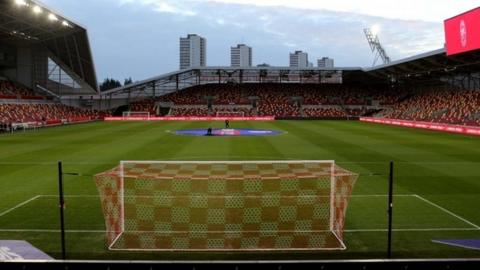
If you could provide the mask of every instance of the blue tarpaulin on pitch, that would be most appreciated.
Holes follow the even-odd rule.
[[[432,242],[449,245],[463,248],[480,250],[480,239],[454,239],[452,240],[432,240]]]
[[[25,241],[15,240],[0,240],[0,261],[4,261],[27,260],[53,260],[53,258],[48,255],[40,250],[36,248],[29,243]]]
[[[210,135],[217,136],[272,136],[281,134],[282,132],[274,130],[247,129],[212,129],[212,134]],[[178,135],[201,136],[205,136],[207,133],[207,129],[188,129],[184,130],[177,130],[175,133]]]

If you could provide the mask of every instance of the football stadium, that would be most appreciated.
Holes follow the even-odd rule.
[[[206,66],[205,61],[206,39],[194,34],[180,39],[180,70],[100,90],[95,63],[87,27],[37,0],[0,0],[0,269],[164,269],[245,269],[250,267],[270,269],[314,268],[319,269],[480,269],[480,7],[444,19],[445,47],[431,51],[420,51],[407,58],[391,60],[375,29],[362,29],[378,64],[368,67],[336,67],[325,58],[314,68],[300,51],[290,54],[290,66],[252,65],[251,47],[241,44],[232,50],[231,66]]]

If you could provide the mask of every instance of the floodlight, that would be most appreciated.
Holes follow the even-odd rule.
[[[65,19],[62,23],[63,26],[69,27],[70,25]]]
[[[28,5],[26,1],[24,0],[15,0],[15,4],[19,6],[26,6]]]
[[[380,31],[381,30],[380,25],[374,25],[371,27],[371,31],[373,36],[377,36]]]
[[[35,14],[39,14],[43,12],[42,8],[38,6],[34,6],[32,9]]]
[[[58,18],[52,13],[51,12],[48,16],[48,19],[51,21],[58,21]]]

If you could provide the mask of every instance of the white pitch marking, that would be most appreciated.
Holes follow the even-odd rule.
[[[392,229],[392,231],[397,232],[428,232],[433,231],[431,232],[438,231],[476,231],[480,229],[474,228],[413,228],[411,229],[407,228],[405,229]],[[345,230],[343,231],[347,233],[351,233],[374,232],[388,232],[388,229],[360,229],[356,230]]]
[[[477,225],[465,219],[442,207],[428,200],[417,194],[398,194],[394,197],[415,197],[441,210],[474,227],[475,228],[431,228],[393,229],[393,231],[400,232],[410,232],[433,231],[475,231],[480,230],[480,226]],[[0,232],[25,232],[56,233],[60,231],[58,230],[38,229],[0,229]],[[1,213],[0,212],[0,217],[41,197],[58,197],[58,195],[37,195],[28,200],[21,203]],[[348,229],[343,232],[350,233],[375,232],[386,232],[388,229],[356,229],[348,230]],[[105,233],[105,230],[68,230],[65,232],[72,233]],[[389,195],[383,194],[363,194],[358,195],[351,195],[351,197],[386,197]],[[65,197],[90,198],[97,198],[101,196],[97,195],[65,195]]]
[[[476,228],[413,228],[411,229],[394,229],[391,231],[398,232],[414,232],[435,231],[476,231],[480,230]],[[47,233],[58,233],[61,231],[54,229],[0,229],[0,232],[26,232]],[[344,230],[345,233],[352,233],[387,232],[387,229],[354,229],[350,230]],[[71,233],[108,233],[104,230],[67,230],[64,232]],[[322,231],[315,231],[318,232],[330,232],[330,230],[324,230]],[[150,233],[155,233],[155,231],[147,231]],[[165,231],[161,231],[161,233],[165,233]],[[307,231],[310,232],[316,232],[314,231]],[[132,233],[136,233],[133,230]],[[228,232],[231,233],[236,233],[234,232]]]
[[[79,198],[98,198],[101,196],[97,195],[64,195],[64,197]],[[40,197],[54,197],[56,198],[60,196],[58,195],[50,195],[45,194],[41,195],[37,195]]]
[[[27,204],[34,200],[35,200],[42,196],[41,195],[37,195],[21,203],[20,203],[13,207],[1,213],[0,212],[0,217],[1,217],[13,211],[14,210]]]
[[[414,195],[414,196],[423,201],[431,205],[460,220],[476,228],[476,229],[480,229],[480,226],[479,226],[464,218],[442,207],[419,195],[417,194]]]

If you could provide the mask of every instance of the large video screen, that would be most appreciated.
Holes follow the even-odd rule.
[[[459,15],[449,19],[445,20],[445,29],[446,45],[447,55],[452,55],[470,51],[480,49],[480,7]]]

